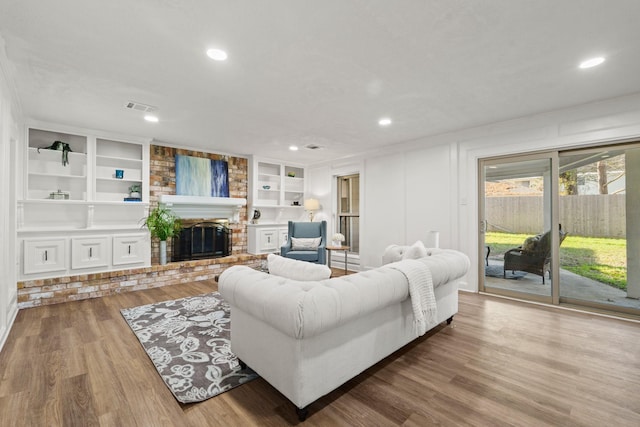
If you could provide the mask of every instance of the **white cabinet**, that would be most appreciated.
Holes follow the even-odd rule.
[[[252,157],[249,163],[249,218],[253,217],[255,211],[260,211],[260,218],[256,224],[248,224],[248,252],[252,254],[279,252],[281,246],[286,240],[288,221],[308,221],[303,207],[305,196],[305,167],[298,165],[278,162],[271,160]]]
[[[248,227],[248,253],[253,254],[275,253],[280,251],[281,246],[286,242],[286,237],[288,233],[288,228],[287,224],[268,224],[260,225],[250,224]]]
[[[109,236],[96,236],[94,237],[81,237],[71,238],[71,269],[81,269],[97,267],[105,267],[109,265]]]
[[[23,269],[21,279],[27,280],[56,277],[68,275],[94,273],[120,269],[128,267],[141,267],[150,265],[150,241],[148,233],[124,233],[97,235],[71,233],[71,237],[58,237],[51,233],[55,236],[40,238],[23,238],[23,253],[22,259]]]
[[[38,239],[23,239],[23,270],[24,274],[46,273],[61,271],[66,269],[66,238],[56,238]]]
[[[149,246],[149,242],[148,235],[144,234],[133,234],[129,235],[114,236],[113,240],[113,265],[126,265],[144,263],[145,261]]]
[[[150,249],[141,246],[150,245],[147,232],[140,229],[141,220],[147,216],[149,195],[149,140],[137,138],[117,137],[100,132],[33,122],[25,130],[25,143],[21,152],[24,174],[19,183],[20,190],[17,205],[17,231],[19,240],[24,243],[21,274],[22,279],[46,278],[74,274],[116,270],[121,265],[150,266]],[[56,243],[55,247],[34,246],[37,238]],[[71,151],[51,149],[60,145],[56,140],[66,144]],[[131,241],[131,235],[136,235],[138,240]]]

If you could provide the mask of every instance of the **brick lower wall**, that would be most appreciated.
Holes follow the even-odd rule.
[[[22,309],[27,308],[100,297],[107,296],[119,293],[187,283],[204,280],[214,280],[229,266],[240,264],[256,268],[266,259],[266,255],[258,255],[240,254],[221,258],[171,263],[164,265],[155,265],[150,267],[91,274],[69,276],[47,279],[42,279],[18,282],[18,308]]]

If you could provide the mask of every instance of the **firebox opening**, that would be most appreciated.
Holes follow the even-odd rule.
[[[215,258],[231,255],[232,247],[232,231],[227,225],[229,221],[223,220],[217,220],[209,222],[200,222],[183,228],[179,234],[173,238],[173,261],[182,261]]]

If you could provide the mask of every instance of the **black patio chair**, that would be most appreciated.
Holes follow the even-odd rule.
[[[546,233],[527,238],[522,246],[508,250],[504,256],[504,268],[503,275],[506,279],[506,273],[509,269],[513,272],[518,271],[523,271],[542,276],[542,283],[545,284],[545,273],[550,272],[551,250],[551,231],[547,231]],[[559,231],[559,245],[569,233],[563,231],[560,224]]]

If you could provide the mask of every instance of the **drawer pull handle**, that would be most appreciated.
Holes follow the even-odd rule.
[[[89,256],[91,259],[92,255],[92,248],[90,248],[89,252]]]
[[[131,254],[131,245],[128,245],[128,254]]]
[[[44,252],[44,260],[47,261],[48,261],[48,252],[46,249]]]

